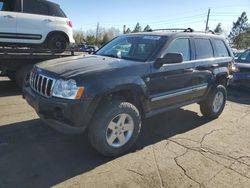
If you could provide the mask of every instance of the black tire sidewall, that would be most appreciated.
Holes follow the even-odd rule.
[[[205,110],[202,111],[206,111],[204,115],[212,118],[216,118],[220,116],[220,115],[223,111],[225,106],[227,97],[227,93],[226,88],[222,85],[218,85],[214,87],[210,93],[207,100],[202,103],[201,105],[204,105],[201,107]],[[224,99],[223,98],[223,103],[219,111],[218,112],[214,112],[213,109],[213,104],[215,97],[218,92],[222,92]]]
[[[141,117],[138,110],[137,110],[135,106],[129,103],[120,101],[117,101],[104,105],[104,109],[103,107],[96,115],[92,124],[90,125],[89,130],[89,140],[93,147],[100,153],[108,157],[116,157],[121,155],[128,151],[133,146],[137,139],[141,129]],[[124,113],[128,113],[132,118],[134,122],[134,130],[132,135],[129,141],[123,146],[119,148],[115,148],[109,145],[106,139],[106,133],[107,127],[111,120],[118,115]]]
[[[66,38],[62,35],[52,35],[49,39],[48,43],[49,49],[54,50],[65,50],[67,46],[67,42]],[[58,41],[61,42],[61,46],[59,49],[56,45],[56,44]]]

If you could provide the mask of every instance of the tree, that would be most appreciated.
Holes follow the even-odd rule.
[[[86,38],[86,40],[87,44],[94,45],[96,41],[96,39],[94,35],[88,35]]]
[[[233,26],[231,31],[228,37],[230,39],[231,43],[232,43],[237,46],[241,45],[237,42],[239,42],[239,40],[236,40],[237,36],[239,35],[247,29],[248,25],[247,20],[248,22],[248,19],[246,13],[247,12],[243,12],[236,22],[233,22]]]
[[[92,45],[97,45],[99,47],[108,42],[120,34],[120,30],[113,27],[109,28],[107,28],[99,26],[97,34],[95,30],[88,30],[84,33],[86,37],[86,43]],[[96,38],[97,35],[97,40]]]
[[[142,30],[142,28],[139,23],[137,23],[132,33],[141,32]]]
[[[120,31],[119,30],[112,27],[113,28],[109,28],[107,31],[106,28],[102,34],[102,40],[101,45],[103,45],[110,41],[111,40],[115,37],[119,35],[120,33]]]
[[[74,37],[76,45],[77,44],[81,44],[85,42],[84,37],[84,35],[82,31],[74,31],[73,37]]]
[[[131,29],[129,28],[128,28],[125,33],[126,34],[131,33]]]
[[[249,47],[250,47],[250,26],[249,28],[245,30],[245,31],[241,33],[236,37],[235,36],[234,43],[236,48],[239,49],[245,49]]]
[[[221,26],[221,22],[220,24],[219,22],[214,30],[215,33],[221,34],[223,31]]]
[[[148,24],[144,29],[143,31],[146,32],[151,32],[152,30]]]
[[[103,45],[110,41],[110,37],[109,37],[108,33],[105,33],[102,40],[102,44],[100,45]]]

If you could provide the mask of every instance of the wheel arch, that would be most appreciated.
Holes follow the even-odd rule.
[[[128,85],[123,85],[108,91],[106,91],[98,95],[94,100],[95,101],[97,101],[96,105],[96,109],[98,109],[98,106],[108,101],[111,101],[115,99],[120,99],[131,103],[136,106],[141,113],[144,114],[145,110],[146,101],[147,97],[145,92],[141,87],[137,85],[133,85],[127,86]]]
[[[227,87],[227,83],[229,74],[225,72],[224,72],[217,74],[215,78],[215,81],[216,83],[224,86]]]
[[[70,42],[69,37],[65,32],[61,31],[53,31],[49,32],[45,40],[45,42],[48,42],[49,38],[54,35],[59,34],[57,35],[62,35],[66,38],[67,42]]]

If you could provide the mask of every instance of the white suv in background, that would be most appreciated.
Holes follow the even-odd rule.
[[[57,50],[64,51],[69,43],[74,43],[72,24],[70,20],[66,17],[65,13],[61,10],[60,6],[54,3],[44,0],[0,0],[0,45],[7,45],[24,46],[40,48],[56,49]]]

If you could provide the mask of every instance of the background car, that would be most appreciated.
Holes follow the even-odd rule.
[[[235,57],[235,59],[239,59],[237,58],[245,51],[238,51],[234,53]]]
[[[238,60],[238,57],[246,50],[240,50],[234,49],[233,52],[236,60],[237,58]]]
[[[236,66],[236,70],[233,74],[233,76],[230,82],[230,85],[233,86],[241,87],[246,89],[250,89],[250,48],[245,51],[245,52],[240,55],[236,61],[235,68]]]
[[[61,10],[60,6],[54,3],[48,1],[42,0],[0,0],[0,45],[9,45],[34,47],[44,48],[64,50],[69,43],[74,43],[72,26],[72,22],[66,17],[65,13]]]
[[[94,52],[98,50],[99,48],[98,47],[93,45],[89,45],[85,44],[86,45],[80,45],[79,47],[79,51],[86,52]]]

